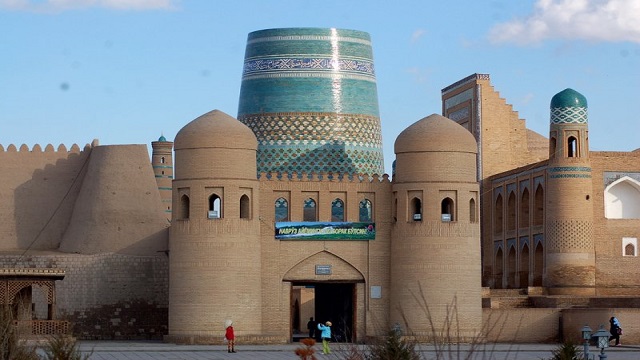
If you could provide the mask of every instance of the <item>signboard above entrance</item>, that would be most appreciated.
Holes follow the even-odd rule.
[[[375,240],[375,223],[367,222],[275,222],[275,238],[279,240],[332,240],[341,241],[362,240]]]

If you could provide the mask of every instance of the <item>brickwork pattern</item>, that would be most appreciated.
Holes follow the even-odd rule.
[[[69,321],[73,329],[73,335],[80,339],[160,339],[167,330],[168,288],[169,273],[168,258],[164,253],[154,256],[134,256],[111,254],[89,255],[65,254],[60,253],[53,255],[31,255],[27,257],[4,255],[0,258],[0,267],[11,268],[59,268],[65,270],[65,279],[56,283],[56,309],[57,319]]]

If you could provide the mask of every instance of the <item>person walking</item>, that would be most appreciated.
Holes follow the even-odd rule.
[[[228,353],[235,353],[235,336],[234,332],[233,323],[231,320],[226,320],[225,325],[225,338],[227,342]]]
[[[309,338],[315,339],[316,322],[313,317],[310,317],[310,319],[307,324],[307,328],[309,332]]]
[[[318,323],[318,328],[321,332],[322,341],[323,345],[323,354],[327,355],[331,353],[329,345],[329,341],[331,340],[331,328],[332,324],[329,320],[323,325],[322,323]]]
[[[620,335],[622,334],[622,330],[621,325],[619,321],[616,317],[611,317],[609,321],[610,323],[610,331],[611,335],[609,339],[609,341],[616,339],[614,347],[615,346],[619,346],[621,345],[620,340]]]

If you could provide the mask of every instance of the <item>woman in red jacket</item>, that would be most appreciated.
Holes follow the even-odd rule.
[[[228,353],[234,353],[236,352],[234,347],[235,343],[235,338],[233,326],[232,327],[233,322],[231,320],[227,320],[225,323],[226,330],[225,333],[225,338],[227,342]]]

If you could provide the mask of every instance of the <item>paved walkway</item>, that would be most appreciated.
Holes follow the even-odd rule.
[[[167,360],[220,360],[224,359],[245,360],[254,359],[274,360],[299,359],[293,351],[302,345],[298,343],[282,345],[237,345],[237,353],[228,353],[225,346],[217,345],[178,345],[159,342],[89,341],[81,341],[78,346],[82,352],[87,354],[93,351],[90,360],[150,360],[154,359]],[[421,345],[417,347],[425,360],[436,359],[438,352],[442,355],[439,359],[500,360],[538,360],[551,358],[552,352],[558,345],[549,344],[483,344],[473,349],[468,345],[454,345],[439,352],[431,345]],[[640,345],[612,347],[606,349],[607,360],[627,360],[640,359]],[[321,347],[316,345],[318,359],[338,359],[347,360],[349,352],[353,349],[354,345],[333,343],[332,348],[332,354],[324,356],[321,352]],[[591,358],[598,360],[599,349],[590,347]]]

